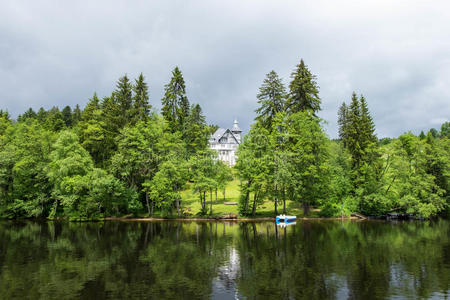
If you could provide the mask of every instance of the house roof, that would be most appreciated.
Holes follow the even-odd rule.
[[[211,136],[210,143],[218,143],[219,139],[223,136],[228,132],[235,140],[237,144],[239,144],[239,140],[236,137],[231,130],[222,128],[218,128],[215,133]]]

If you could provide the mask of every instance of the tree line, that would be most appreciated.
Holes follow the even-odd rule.
[[[338,216],[358,212],[370,215],[381,215],[390,212],[410,213],[425,218],[443,213],[449,209],[449,122],[444,123],[439,131],[434,129],[416,136],[409,132],[392,139],[378,139],[366,99],[353,93],[348,104],[343,102],[338,112],[339,138],[331,141],[322,128],[324,121],[317,116],[322,106],[316,77],[302,59],[292,73],[288,88],[274,70],[267,74],[257,95],[258,103],[255,120],[239,147],[237,163],[233,171],[217,159],[217,153],[209,149],[208,138],[218,127],[207,124],[200,105],[189,102],[183,76],[178,66],[174,69],[170,80],[165,86],[161,113],[156,112],[150,103],[149,88],[142,73],[133,81],[126,75],[119,79],[113,92],[101,99],[95,92],[84,108],[67,106],[60,110],[57,106],[47,110],[41,108],[36,112],[31,108],[13,120],[7,111],[0,110],[0,216],[8,218],[39,217],[66,217],[77,220],[101,218],[107,216],[170,214],[183,215],[183,200],[181,194],[189,185],[199,198],[202,215],[213,214],[213,198],[217,198],[217,191],[224,189],[235,173],[240,182],[239,214],[244,215],[256,215],[260,206],[267,200],[274,201],[274,213],[287,212],[289,203],[299,203],[307,216],[312,208],[318,208],[323,216]]]
[[[108,96],[100,98],[94,93],[83,110],[77,104],[73,110],[68,105],[60,111],[57,106],[45,111],[43,107],[37,112],[30,108],[14,121],[5,110],[0,112],[0,216],[9,218],[32,217],[68,217],[75,220],[94,219],[109,216],[148,214],[152,216],[156,209],[164,215],[177,211],[180,216],[182,212],[182,201],[180,193],[190,180],[199,192],[218,190],[231,176],[231,170],[215,158],[216,154],[208,149],[208,140],[211,133],[216,127],[207,125],[200,105],[190,103],[187,97],[185,83],[180,69],[176,67],[172,72],[172,78],[165,88],[161,114],[156,113],[149,102],[149,89],[143,75],[132,81],[125,75],[118,80],[115,90]],[[204,214],[208,213],[205,204]],[[209,213],[213,213],[211,205]]]
[[[378,139],[375,133],[375,126],[364,96],[353,93],[349,103],[342,103],[338,112],[339,138],[331,141],[324,132],[322,119],[317,116],[322,106],[316,78],[302,59],[291,75],[288,90],[274,70],[267,74],[257,96],[259,106],[256,110],[255,121],[239,149],[236,168],[241,181],[240,214],[253,216],[266,198],[274,201],[275,214],[287,212],[286,201],[290,200],[300,204],[306,216],[312,207],[320,208],[320,214],[327,216],[341,216],[356,212],[376,216],[392,213],[410,214],[417,217],[426,218],[447,212],[450,204],[448,179],[450,160],[449,121],[443,124],[440,132],[434,129],[416,136],[410,132],[393,139]]]

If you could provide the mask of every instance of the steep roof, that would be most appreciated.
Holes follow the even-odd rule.
[[[240,144],[238,139],[236,137],[231,130],[227,129],[220,128],[218,129],[217,129],[215,133],[211,136],[210,141],[210,143],[218,143],[219,139],[227,133],[227,132],[233,137],[237,144]]]

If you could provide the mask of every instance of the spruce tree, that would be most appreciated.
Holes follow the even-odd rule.
[[[18,116],[18,120],[19,122],[24,121],[28,119],[33,119],[37,117],[37,115],[32,108],[29,108],[26,112],[21,115]]]
[[[347,132],[348,122],[349,122],[348,117],[348,108],[344,101],[339,109],[338,114],[338,120],[339,130],[338,128],[339,137],[343,143],[344,147],[346,147],[347,139],[347,135],[346,137]]]
[[[47,117],[47,113],[48,114],[46,110],[42,107],[41,107],[38,112],[37,114],[37,118],[40,123],[44,123]]]
[[[139,78],[135,80],[135,84],[133,88],[134,92],[133,115],[133,124],[140,120],[145,120],[148,116],[150,112],[151,106],[149,103],[148,87],[144,77],[142,73],[137,77]]]
[[[359,169],[363,155],[363,150],[361,147],[361,142],[360,138],[361,134],[361,110],[359,101],[357,96],[355,92],[353,92],[350,106],[348,112],[348,127],[345,127],[346,131],[345,135],[347,140],[346,145],[352,157],[353,169]]]
[[[166,120],[167,120],[172,131],[181,131],[183,126],[182,122],[184,121],[187,116],[186,113],[189,109],[189,103],[186,94],[185,84],[180,68],[176,67],[172,72],[172,77],[169,83],[165,87],[165,94],[161,101],[162,103],[162,114]]]
[[[257,96],[258,102],[261,106],[255,110],[257,115],[255,119],[262,124],[263,127],[270,131],[271,131],[274,118],[277,113],[282,111],[285,104],[286,94],[285,88],[281,80],[275,71],[272,70],[271,72],[267,74],[265,78]]]
[[[62,111],[62,117],[67,128],[72,126],[72,111],[70,106],[65,106]]]
[[[132,106],[133,102],[132,91],[133,88],[131,83],[126,74],[120,78],[116,86],[116,89],[114,93],[115,97],[114,100],[118,105],[120,109],[120,115],[118,127],[122,128],[130,122],[132,111]]]
[[[194,104],[196,105],[192,105],[189,116],[186,120],[185,139],[187,149],[187,153],[189,156],[201,151],[205,150],[208,144],[209,130],[205,120],[205,116],[203,115],[202,110],[199,104]]]
[[[375,125],[371,116],[368,109],[367,103],[363,95],[361,95],[360,98],[361,120],[361,131],[363,143],[363,149],[367,148],[370,143],[375,143],[377,142],[377,138],[375,134]]]
[[[78,124],[78,123],[81,119],[82,112],[78,104],[77,103],[72,113],[72,122],[74,126]]]
[[[292,80],[289,86],[289,93],[288,98],[286,102],[286,109],[290,114],[295,113],[301,111],[305,111],[309,110],[313,112],[314,115],[322,108],[320,107],[321,101],[319,97],[319,88],[315,80],[316,76],[312,74],[305,64],[302,58],[296,69],[291,75]]]

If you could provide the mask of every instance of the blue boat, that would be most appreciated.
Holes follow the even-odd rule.
[[[296,222],[296,216],[295,216],[280,215],[276,217],[276,223],[279,224],[283,223],[287,224],[289,223]]]

